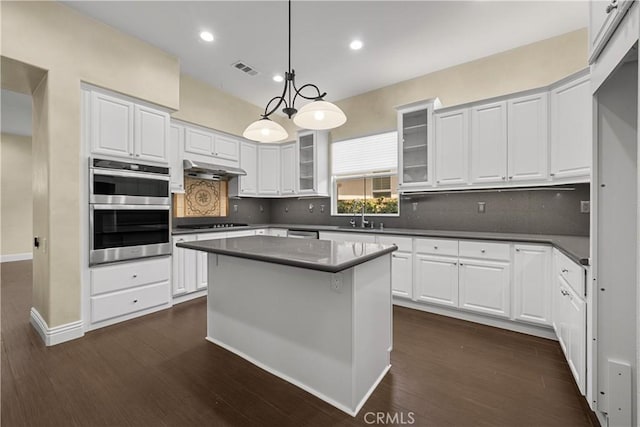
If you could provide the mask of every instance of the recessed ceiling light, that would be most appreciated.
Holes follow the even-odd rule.
[[[363,43],[359,40],[355,40],[350,43],[350,48],[353,50],[358,50],[362,48],[363,47]]]
[[[273,80],[276,82],[283,82],[284,80],[283,76],[282,76],[278,74],[277,74],[273,76]]]
[[[208,42],[212,42],[214,39],[214,37],[212,33],[208,31],[202,31],[200,34],[200,38],[205,41]]]

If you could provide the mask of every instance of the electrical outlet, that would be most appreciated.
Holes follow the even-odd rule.
[[[412,209],[414,212],[417,211],[418,203],[416,202],[412,202]]]
[[[286,213],[290,212],[289,211],[289,207],[287,206],[285,206],[284,211]]]
[[[486,212],[486,202],[478,202],[477,205],[477,212],[482,214]]]
[[[314,206],[311,202],[308,207],[309,212],[312,213],[314,208]]]
[[[259,205],[259,209],[260,213],[263,213],[264,212],[264,208],[263,205]]]
[[[583,213],[590,213],[590,201],[580,201],[580,212]]]
[[[239,205],[235,204],[233,206],[233,212],[237,213],[238,211],[238,206]]]
[[[331,290],[332,290],[339,293],[342,291],[342,287],[343,283],[342,282],[342,278],[340,274],[333,274],[331,278]]]
[[[320,207],[320,212],[323,213],[324,213],[325,209],[325,205],[323,204],[321,204]]]

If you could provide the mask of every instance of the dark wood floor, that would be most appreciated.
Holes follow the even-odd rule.
[[[82,339],[47,348],[29,324],[31,293],[31,262],[2,263],[1,426],[340,426],[365,425],[376,418],[368,412],[387,412],[399,422],[415,420],[415,426],[591,426],[589,415],[556,342],[398,307],[394,308],[394,350],[392,354],[392,369],[355,419],[309,394],[275,377],[205,340],[205,303],[203,299],[182,304],[171,309],[89,333]]]

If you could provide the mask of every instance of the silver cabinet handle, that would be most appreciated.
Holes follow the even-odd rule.
[[[132,276],[134,279],[137,278],[137,274],[133,274],[133,276]]]
[[[512,179],[513,179],[513,176],[510,176],[507,178]]]
[[[563,296],[565,296],[569,295],[569,292],[564,290],[565,289],[561,289],[561,292]]]
[[[555,173],[550,173],[550,175],[551,177],[555,176]]]
[[[485,249],[481,249],[481,253],[485,253],[487,251]]]
[[[606,13],[608,14],[612,12],[615,8],[616,10],[618,6],[615,2],[610,3],[612,4],[607,5],[606,9]]]
[[[514,249],[517,251],[515,252],[520,252],[520,249],[518,248]]]
[[[438,246],[434,246],[434,249],[437,250],[438,248]]]
[[[561,271],[563,272],[561,273],[568,273],[568,270],[563,268]]]
[[[133,302],[134,304],[138,302],[138,299],[134,299]]]
[[[502,176],[501,178],[502,180],[506,180],[506,176]]]

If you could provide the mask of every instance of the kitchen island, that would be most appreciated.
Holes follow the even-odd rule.
[[[309,392],[351,415],[355,416],[389,369],[392,342],[391,253],[398,248],[394,245],[337,242],[324,240],[287,238],[267,236],[243,237],[180,243],[179,247],[208,252],[207,340],[223,347],[262,368]]]

